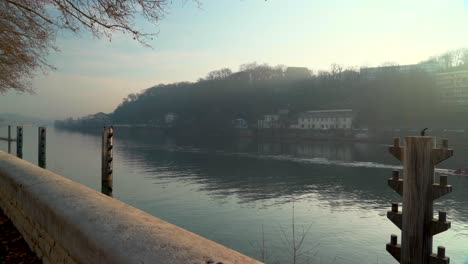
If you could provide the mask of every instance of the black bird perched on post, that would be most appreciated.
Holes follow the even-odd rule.
[[[420,133],[421,136],[425,136],[425,131],[429,128],[424,128]]]

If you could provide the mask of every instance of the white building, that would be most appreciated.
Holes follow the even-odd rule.
[[[168,125],[169,125],[173,124],[177,117],[176,113],[170,112],[168,113],[164,116],[164,122]]]
[[[429,74],[435,74],[441,70],[440,65],[436,63],[418,63],[420,64],[402,65],[385,66],[375,67],[364,67],[360,69],[360,73],[362,78],[370,80],[376,80],[380,74],[387,72],[394,72],[405,73],[407,74],[413,71],[420,71],[425,72]]]
[[[236,119],[232,121],[233,127],[236,128],[240,129],[244,128],[248,128],[248,124],[245,119],[239,118],[240,119]]]
[[[438,73],[436,77],[438,101],[439,106],[444,108],[453,112],[464,111],[468,109],[468,71],[458,71],[454,72]]]
[[[278,128],[280,124],[279,123],[280,115],[278,114],[270,114],[268,115],[264,115],[264,117],[262,120],[258,120],[258,128]]]
[[[298,118],[298,123],[296,128],[303,129],[316,129],[320,130],[335,129],[346,130],[352,128],[354,115],[351,109],[338,109],[336,110],[328,110],[308,111],[300,114]]]

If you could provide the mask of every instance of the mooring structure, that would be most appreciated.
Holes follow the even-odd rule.
[[[7,137],[4,137],[0,136],[0,140],[2,140],[7,141],[8,153],[11,153],[11,143],[17,140],[15,138],[14,140],[11,136],[11,125],[8,125],[7,128]]]
[[[102,193],[112,197],[113,181],[113,144],[114,130],[112,126],[108,127],[104,127],[102,135],[102,155],[101,178],[101,191]]]
[[[436,138],[425,136],[411,136],[405,138],[404,146],[400,146],[400,138],[394,138],[393,146],[389,147],[389,151],[394,157],[403,162],[403,174],[402,179],[398,170],[394,171],[392,177],[387,181],[390,187],[402,196],[402,211],[399,211],[398,203],[392,203],[391,210],[387,212],[388,219],[401,229],[401,243],[398,245],[398,235],[392,234],[390,242],[386,245],[386,249],[399,263],[408,264],[445,264],[450,263],[450,258],[445,255],[445,249],[442,245],[438,247],[437,253],[433,254],[433,236],[449,229],[452,225],[447,219],[446,212],[439,211],[438,218],[434,218],[433,205],[434,200],[452,191],[452,186],[447,184],[447,176],[441,175],[438,183],[434,182],[435,165],[447,159],[453,155],[453,150],[449,149],[447,139],[442,140],[441,146],[436,147]]]
[[[45,169],[46,167],[46,128],[44,127],[38,127],[38,166]]]
[[[17,134],[16,143],[17,141],[16,151],[17,157],[22,159],[23,157],[23,126],[17,126]]]
[[[103,128],[102,135],[102,152],[101,181],[101,192],[112,197],[113,183],[113,147],[114,129],[112,126]],[[47,127],[38,127],[38,140],[37,161],[37,165],[46,170],[46,151]],[[8,153],[11,153],[11,142],[16,141],[16,156],[21,159],[23,158],[23,126],[17,126],[16,139],[11,138],[11,127],[9,124],[8,129],[8,134],[6,138],[0,136],[0,140],[8,141]]]

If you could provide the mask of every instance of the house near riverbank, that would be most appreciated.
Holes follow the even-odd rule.
[[[234,119],[232,122],[233,127],[237,129],[244,129],[248,128],[248,124],[246,120],[242,118],[237,118],[239,119]]]
[[[393,72],[400,73],[410,74],[412,72],[417,71],[424,72],[431,75],[434,75],[442,69],[438,63],[426,62],[424,63],[413,64],[405,65],[393,65],[374,67],[364,67],[360,69],[360,75],[362,79],[369,80],[374,80],[378,79],[380,75]]]
[[[257,121],[257,128],[263,129],[266,128],[289,128],[290,126],[290,113],[289,109],[279,109],[277,113],[278,114],[267,114],[263,116],[263,119]]]
[[[346,130],[350,130],[353,126],[354,112],[350,109],[336,109],[332,110],[327,110],[307,111],[299,114],[297,123],[294,128],[303,129],[309,129],[324,130],[333,129]]]
[[[166,126],[172,126],[175,122],[177,118],[177,114],[176,114],[172,112],[168,112],[170,113],[166,113],[164,117],[164,121]]]
[[[263,116],[263,119],[259,120],[258,121],[258,125],[257,123],[258,128],[264,129],[265,128],[279,128],[279,115],[277,114],[268,114]]]
[[[295,118],[289,114],[288,110],[283,109],[278,111],[278,114],[268,114],[263,116],[263,119],[257,121],[257,127],[260,129],[276,129],[280,128],[299,129],[327,130],[331,129],[340,130],[352,130],[355,115],[352,109],[342,109],[320,110],[313,110],[299,113]]]

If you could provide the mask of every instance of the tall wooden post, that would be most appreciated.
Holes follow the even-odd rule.
[[[38,130],[38,163],[39,167],[44,168],[46,168],[46,128],[44,127],[39,127]]]
[[[112,197],[113,183],[113,137],[114,132],[113,127],[104,127],[102,138],[102,160],[101,183],[101,191],[102,193]]]
[[[18,158],[23,158],[23,127],[21,126],[17,126],[16,146],[16,153]]]
[[[389,186],[403,197],[403,212],[398,212],[398,203],[393,203],[391,210],[387,212],[387,217],[401,229],[402,236],[401,245],[397,243],[397,235],[392,235],[391,240],[386,247],[387,251],[401,263],[408,264],[445,263],[449,263],[450,259],[445,256],[445,248],[439,247],[438,254],[432,254],[433,235],[448,230],[451,224],[446,220],[446,212],[439,212],[439,219],[433,219],[433,200],[438,198],[452,191],[452,186],[447,185],[447,176],[440,176],[440,184],[434,183],[434,169],[435,165],[452,156],[453,152],[448,146],[448,140],[443,140],[442,148],[434,148],[434,138],[422,136],[420,137],[405,137],[405,147],[400,146],[399,139],[394,139],[394,145],[389,148],[390,153],[403,162],[403,179],[400,179],[399,171],[394,171],[392,177],[388,181]]]
[[[8,135],[7,139],[8,147],[8,153],[11,153],[11,140],[12,142],[11,135],[11,125],[8,125]]]

